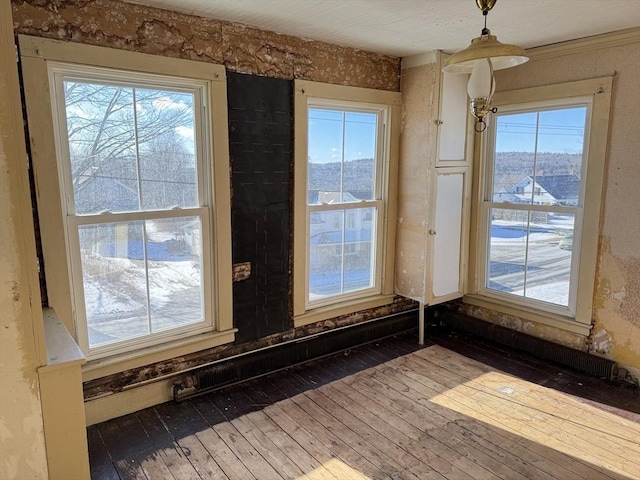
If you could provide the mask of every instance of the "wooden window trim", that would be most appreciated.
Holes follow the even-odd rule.
[[[123,370],[137,365],[149,363],[147,355],[170,358],[174,351],[188,352],[232,342],[234,338],[232,315],[232,285],[230,195],[226,77],[224,66],[65,42],[20,35],[19,41],[31,142],[32,159],[41,221],[43,252],[47,266],[46,273],[50,304],[77,341],[70,281],[69,257],[66,245],[61,193],[56,157],[56,150],[47,62],[56,62],[126,70],[143,73],[205,80],[211,104],[208,113],[210,127],[208,143],[213,164],[209,166],[212,217],[214,224],[211,255],[215,280],[213,284],[215,312],[212,312],[213,330],[188,338],[114,355],[107,363],[116,364]],[[96,365],[106,362],[97,360],[87,364],[83,369],[96,371]]]
[[[294,89],[295,154],[294,203],[294,249],[293,282],[294,325],[297,327],[337,316],[392,303],[393,295],[395,236],[397,180],[397,168],[398,164],[401,97],[399,92],[384,91],[299,80],[296,79]],[[308,109],[310,100],[316,106],[324,101],[333,106],[339,106],[342,101],[344,105],[353,107],[357,103],[367,105],[385,106],[388,110],[386,135],[387,151],[382,167],[386,180],[382,186],[382,197],[387,204],[381,223],[383,230],[381,268],[381,288],[379,293],[360,298],[349,298],[330,304],[308,309],[306,304],[307,278],[307,202],[306,195],[307,175]]]
[[[577,292],[574,316],[568,316],[533,308],[528,305],[491,298],[480,294],[481,272],[479,266],[484,254],[481,246],[483,242],[483,233],[480,218],[484,194],[486,164],[485,155],[487,137],[482,135],[481,142],[476,142],[475,160],[479,167],[474,174],[474,189],[472,211],[472,234],[476,239],[470,250],[470,259],[469,284],[473,289],[462,299],[467,303],[570,331],[583,334],[588,334],[592,321],[593,297],[595,282],[601,210],[602,203],[611,99],[613,84],[613,77],[603,77],[585,80],[495,93],[493,104],[497,107],[509,105],[514,106],[527,104],[569,101],[578,97],[588,97],[592,98],[587,153],[585,194],[583,208],[581,247],[581,255],[577,280]]]

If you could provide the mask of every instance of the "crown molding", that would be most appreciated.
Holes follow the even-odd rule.
[[[542,60],[562,56],[581,53],[594,50],[615,47],[640,42],[640,27],[637,27],[568,41],[564,42],[526,49],[526,51],[532,61]]]

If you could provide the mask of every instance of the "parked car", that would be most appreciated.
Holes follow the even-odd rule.
[[[559,248],[566,250],[572,250],[573,242],[573,234],[571,233],[562,238],[558,244]]]

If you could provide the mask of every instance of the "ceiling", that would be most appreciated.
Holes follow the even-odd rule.
[[[135,2],[200,16],[235,22],[283,33],[400,57],[422,53],[437,49],[452,52],[466,47],[472,37],[478,36],[483,25],[482,15],[474,0],[135,0]],[[512,43],[528,48],[640,26],[640,0],[500,0],[488,15],[488,26],[502,43]]]

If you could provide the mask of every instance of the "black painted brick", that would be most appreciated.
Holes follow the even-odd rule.
[[[237,328],[236,343],[242,343],[287,330],[291,327],[289,315],[289,268],[291,204],[290,200],[292,152],[292,82],[287,80],[231,73],[227,76],[232,195],[233,263],[251,262],[251,278],[234,284],[234,321]]]

